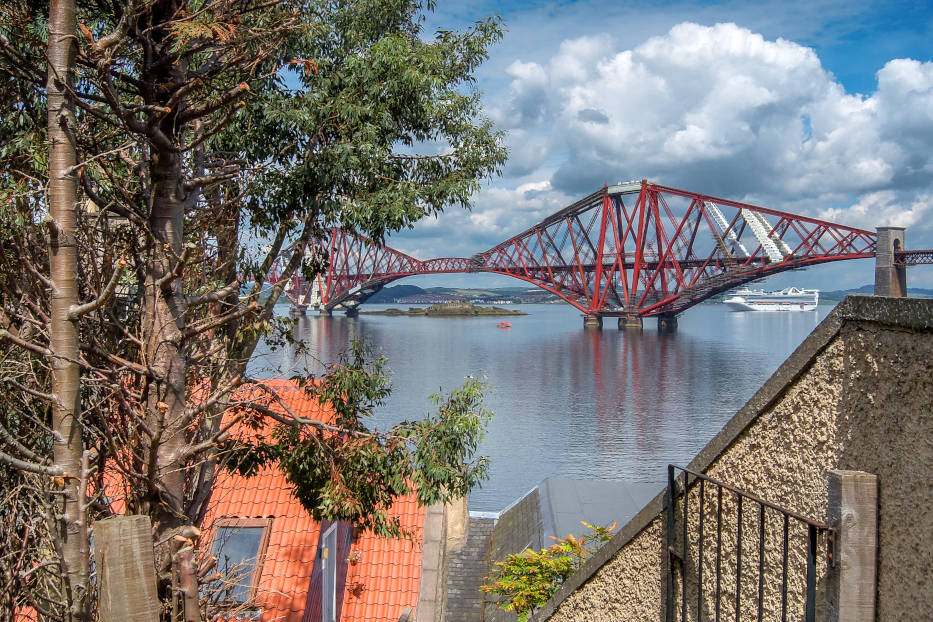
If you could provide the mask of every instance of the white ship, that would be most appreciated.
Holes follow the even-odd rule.
[[[818,304],[819,290],[813,289],[799,289],[795,287],[790,287],[779,291],[769,292],[758,290],[743,289],[735,291],[731,297],[725,299],[724,303],[736,311],[814,311]]]

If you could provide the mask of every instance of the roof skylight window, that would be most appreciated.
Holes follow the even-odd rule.
[[[246,604],[255,597],[268,538],[268,519],[236,519],[224,518],[216,520],[212,552],[217,559],[216,571],[224,577],[213,586],[215,593],[211,597],[213,601],[232,604]]]

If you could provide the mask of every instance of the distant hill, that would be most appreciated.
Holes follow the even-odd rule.
[[[408,285],[398,285],[384,288],[369,298],[367,302],[376,303],[394,303],[397,299],[409,296],[422,294],[426,291],[418,286]]]
[[[872,295],[874,291],[874,285],[864,285],[856,289],[836,290],[827,291],[823,290],[820,291],[820,299],[825,300],[840,301],[850,294]],[[908,296],[912,297],[927,298],[933,298],[933,289],[915,288],[908,287]]]
[[[412,285],[387,286],[370,298],[367,302],[389,304],[411,296],[428,297],[433,296],[475,302],[488,302],[504,300],[512,300],[514,304],[523,303],[540,303],[557,301],[558,297],[540,288],[534,287],[491,288],[487,289],[452,288],[444,287],[421,288]]]

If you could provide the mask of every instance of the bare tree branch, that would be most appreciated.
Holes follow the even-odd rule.
[[[231,380],[218,390],[214,391],[213,395],[202,401],[195,408],[189,408],[186,412],[186,417],[190,420],[202,412],[208,411],[212,408],[222,399],[228,395],[241,384],[243,377],[241,374],[237,374]]]
[[[238,172],[230,172],[220,173],[189,179],[183,185],[184,191],[191,191],[196,189],[208,187],[224,181],[228,181],[237,178]]]
[[[97,298],[84,304],[77,305],[73,305],[69,308],[67,316],[69,320],[74,320],[83,315],[93,312],[110,300],[123,273],[126,266],[126,260],[121,257],[118,261],[110,280]]]
[[[47,357],[51,357],[53,353],[45,347],[26,341],[14,335],[9,331],[5,329],[0,329],[0,340],[4,339],[11,342],[21,348],[39,355]]]
[[[199,325],[191,326],[183,330],[181,334],[183,338],[187,339],[224,325],[229,323],[246,315],[257,310],[260,307],[256,301],[251,302],[232,312],[224,315],[219,316],[205,323]]]
[[[7,429],[4,425],[0,424],[0,438],[28,460],[40,465],[48,465],[48,460],[37,454],[19,442]]]
[[[205,304],[221,300],[237,292],[240,286],[239,280],[236,280],[231,283],[221,288],[208,293],[195,296],[189,296],[187,304],[189,309]]]
[[[193,246],[186,246],[182,251],[181,255],[176,262],[174,267],[163,276],[154,282],[154,286],[165,291],[168,289],[173,281],[183,276],[186,264],[191,257],[194,251]]]
[[[54,477],[61,477],[65,476],[65,472],[61,468],[54,466],[48,466],[18,459],[4,452],[0,451],[0,462],[18,470],[42,475],[46,475]]]

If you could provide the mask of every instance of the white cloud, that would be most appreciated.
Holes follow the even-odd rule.
[[[602,20],[610,34],[575,36],[592,30],[592,20],[583,28],[573,28],[573,19],[556,22],[549,9],[530,22],[518,23],[486,67],[496,74],[485,79],[496,87],[489,94],[487,112],[498,126],[507,130],[511,156],[503,179],[494,181],[475,197],[472,213],[454,209],[393,236],[389,243],[419,258],[472,255],[505,240],[606,183],[645,177],[670,185],[871,229],[884,224],[908,226],[908,248],[933,248],[933,162],[933,63],[906,59],[878,61],[875,88],[858,87],[867,94],[852,94],[827,70],[814,50],[789,39],[813,40],[835,10],[863,14],[869,7],[810,1],[777,13],[786,19],[771,26],[757,4],[749,3],[745,12],[674,12],[697,21],[738,20],[770,35],[729,23],[705,26],[685,21],[672,27],[667,7],[645,23],[642,10],[629,9],[618,19]],[[853,285],[869,281],[860,262],[847,262],[838,270],[855,269]],[[814,17],[802,31],[800,14]],[[912,283],[930,271],[916,268]],[[578,2],[559,10],[581,11]],[[811,278],[810,273],[794,273],[795,280]],[[608,9],[623,11],[618,2]]]
[[[498,235],[503,240],[517,233],[529,223],[537,222],[565,205],[570,197],[554,192],[548,180],[522,184],[513,190],[495,188],[484,194],[474,209],[469,215],[469,220],[478,235]]]
[[[551,78],[555,84],[578,83],[586,81],[590,76],[590,68],[603,58],[612,52],[611,38],[606,34],[599,34],[565,41],[561,43],[557,55],[550,60]]]
[[[850,95],[821,64],[814,50],[784,39],[766,40],[763,36],[729,22],[710,27],[685,22],[628,50],[618,50],[606,34],[566,40],[547,63],[514,61],[507,72],[511,78],[508,103],[498,109],[510,111],[507,125],[521,132],[521,144],[550,145],[551,153],[564,154],[559,161],[518,151],[522,165],[515,170],[527,176],[536,164],[554,166],[553,187],[569,196],[583,195],[610,179],[647,176],[667,184],[739,199],[753,196],[774,207],[812,197],[849,196],[853,206],[831,210],[840,222],[873,227],[893,219],[919,224],[930,195],[920,195],[933,180],[933,64],[904,59],[890,61],[877,73],[878,88],[871,96]],[[814,203],[808,213],[816,215],[822,209]]]
[[[533,125],[543,119],[547,111],[549,78],[544,68],[536,63],[515,61],[505,71],[513,80],[510,92],[510,106],[504,110],[491,110],[491,115],[500,127],[509,128]]]
[[[538,169],[545,161],[548,156],[548,145],[546,137],[542,137],[521,129],[514,129],[508,132],[507,141],[509,149],[509,159],[506,165],[504,174],[508,177],[521,177]]]
[[[930,230],[929,217],[933,212],[933,193],[924,193],[908,198],[892,190],[883,190],[862,195],[858,201],[849,207],[824,209],[820,213],[820,217],[827,220],[846,223],[852,226],[872,228],[882,223],[889,226],[916,227],[919,231]]]
[[[440,218],[428,217],[419,222],[414,231],[403,231],[392,236],[388,243],[392,247],[407,253],[419,259],[427,259],[440,256],[468,256],[487,250],[497,243],[507,239],[570,203],[576,198],[553,189],[549,181],[545,179],[524,183],[513,189],[490,187],[478,196],[471,211],[455,210],[446,211]]]

